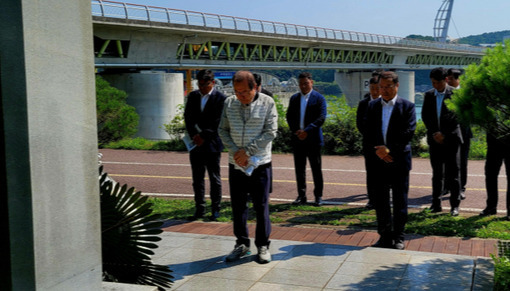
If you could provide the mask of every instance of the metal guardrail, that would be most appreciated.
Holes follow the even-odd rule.
[[[227,29],[279,35],[306,37],[317,39],[321,39],[347,41],[388,45],[394,45],[402,47],[416,47],[443,50],[463,51],[477,53],[482,53],[484,49],[472,46],[419,40],[409,39],[399,37],[366,33],[324,28],[260,20],[190,11],[175,9],[134,4],[103,0],[92,0],[92,15],[105,17],[177,24],[213,28]]]

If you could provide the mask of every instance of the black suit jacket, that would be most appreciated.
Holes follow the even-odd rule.
[[[435,91],[434,89],[427,91],[424,96],[424,100],[422,110],[422,119],[427,129],[427,141],[430,145],[435,143],[432,135],[436,132],[442,132],[445,137],[444,143],[453,142],[458,142],[462,143],[463,139],[461,129],[455,113],[447,108],[444,101],[451,99],[452,91],[453,87],[447,86],[441,109],[441,115],[438,122]]]
[[[376,156],[374,147],[380,145],[384,145],[388,148],[396,166],[404,170],[411,170],[411,140],[414,135],[416,127],[416,123],[415,104],[400,97],[398,97],[394,106],[389,123],[386,136],[386,144],[384,141],[382,130],[382,103],[381,98],[371,101],[368,107],[366,116],[367,142],[368,146],[371,150],[371,154],[378,160],[380,159]]]
[[[359,132],[364,136],[365,135],[365,131],[366,111],[367,111],[369,102],[372,100],[370,93],[367,93],[362,100],[359,101],[357,109],[356,118],[356,125]]]
[[[218,128],[226,96],[222,93],[214,89],[210,95],[208,100],[206,103],[203,111],[201,111],[201,93],[197,90],[192,92],[188,95],[184,113],[184,118],[187,132],[192,139],[198,133],[204,140],[204,145],[197,147],[192,151],[213,152],[221,152],[223,149],[223,145],[218,134]],[[197,126],[202,131],[197,130]]]
[[[264,88],[261,88],[261,93],[268,95],[268,96],[273,97],[273,93],[269,91]]]
[[[305,112],[304,124],[305,128],[304,129],[307,133],[307,138],[301,142],[295,135],[295,132],[300,129],[301,94],[301,93],[294,94],[289,101],[289,105],[287,110],[286,117],[292,136],[291,140],[292,140],[294,146],[304,145],[309,146],[323,146],[324,143],[323,138],[322,125],[324,124],[327,114],[327,106],[325,98],[321,94],[314,90],[312,90],[308,100]]]

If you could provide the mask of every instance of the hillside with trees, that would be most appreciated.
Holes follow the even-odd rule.
[[[478,35],[473,35],[465,37],[458,39],[457,43],[464,44],[473,45],[475,46],[483,44],[489,44],[502,43],[505,37],[510,37],[510,30],[504,30],[504,31],[485,33]]]
[[[504,31],[484,33],[482,34],[469,36],[460,38],[451,42],[462,44],[466,44],[476,46],[487,44],[491,44],[502,43],[505,37],[510,37],[510,30],[504,30]],[[434,38],[432,36],[428,36],[418,35],[413,34],[405,37],[405,38],[410,39],[415,39],[429,41],[434,41]]]

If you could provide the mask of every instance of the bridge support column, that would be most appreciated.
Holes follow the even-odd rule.
[[[372,72],[356,71],[346,71],[342,72],[335,72],[335,80],[338,84],[348,103],[351,107],[355,107],[365,94],[369,92],[368,83],[371,77]]]
[[[107,75],[103,76],[115,87],[128,93],[127,103],[134,107],[140,118],[138,129],[137,136],[152,140],[162,140],[169,139],[169,135],[165,131],[163,125],[168,123],[176,116],[177,110],[177,106],[184,103],[183,78],[183,74],[179,73],[166,73],[158,71],[143,71],[139,73],[131,73]]]
[[[415,102],[415,72],[413,71],[397,71],[396,73],[398,74],[399,78],[399,87],[398,94],[399,96],[412,102]]]
[[[369,81],[373,72],[357,71],[348,71],[344,72],[335,72],[335,81],[337,82],[346,98],[347,102],[350,106],[355,107],[365,94],[369,92]],[[414,102],[414,96],[415,82],[414,71],[397,71],[399,78],[399,96]]]

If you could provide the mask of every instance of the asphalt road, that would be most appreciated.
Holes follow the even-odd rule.
[[[103,154],[102,162],[105,170],[114,180],[135,188],[145,194],[175,197],[192,198],[193,194],[191,183],[191,169],[189,163],[189,156],[187,152],[147,151],[143,151],[100,149],[99,152]],[[363,157],[335,156],[323,156],[323,173],[325,181],[323,199],[326,204],[348,204],[358,206],[366,205],[366,187]],[[273,159],[273,191],[271,198],[272,203],[293,201],[297,197],[292,154],[274,154]],[[410,179],[409,207],[429,207],[431,200],[431,167],[428,159],[414,158]],[[467,192],[467,198],[460,203],[461,213],[479,213],[485,206],[486,195],[484,177],[484,161],[469,161]],[[499,200],[498,209],[500,213],[506,215],[506,181],[504,167],[502,167],[499,180]],[[221,161],[223,188],[223,194],[224,198],[229,198],[228,179],[228,163],[227,154],[223,153]],[[309,168],[307,174],[307,193],[308,199],[313,201],[313,184]],[[443,212],[449,212],[448,196],[443,198]],[[206,181],[206,197],[209,188]]]

